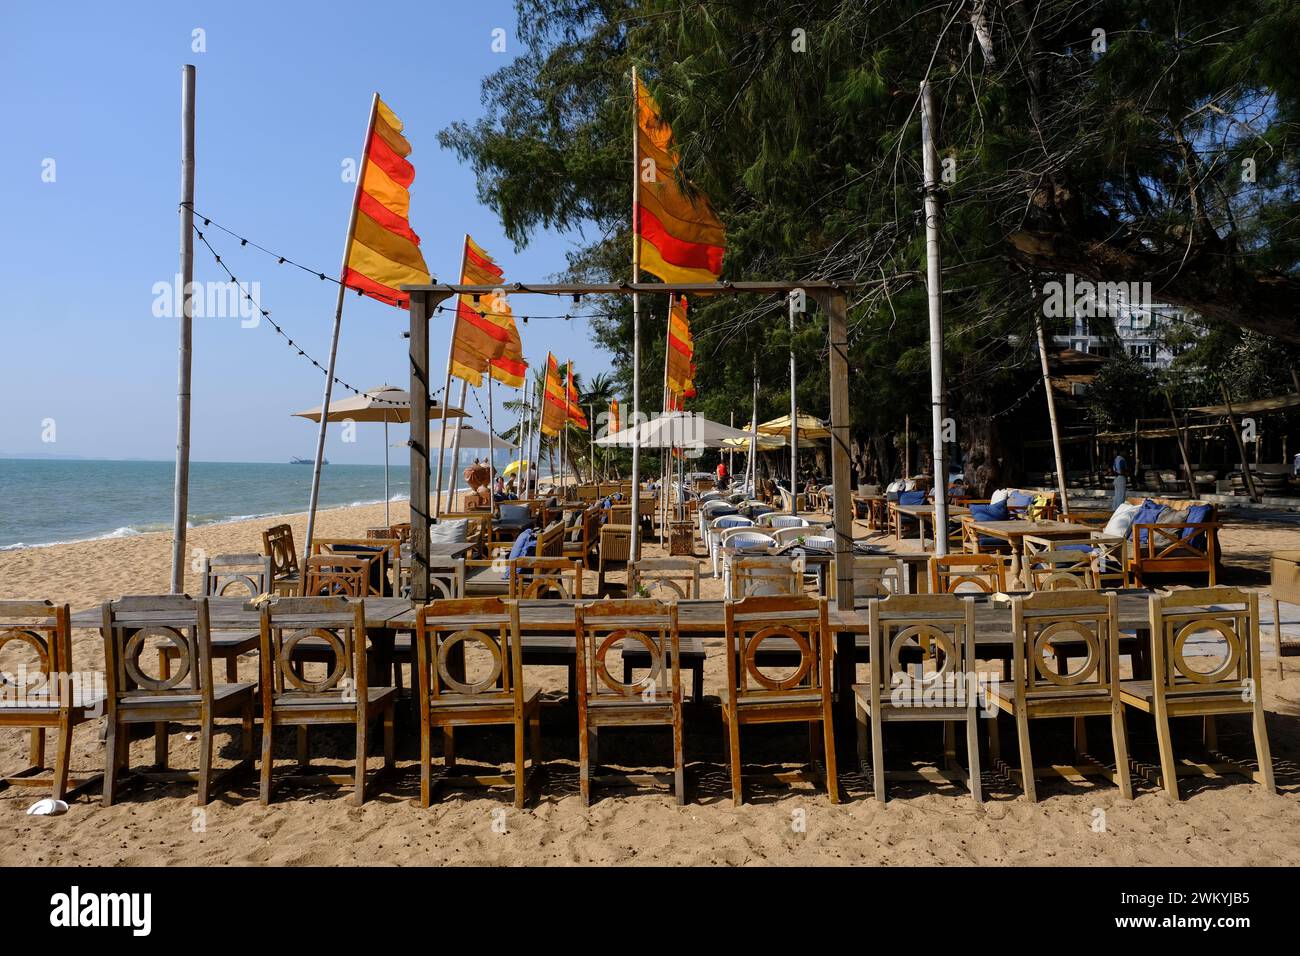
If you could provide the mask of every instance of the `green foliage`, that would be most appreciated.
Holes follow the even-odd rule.
[[[969,4],[892,0],[755,0],[742,4],[682,4],[675,0],[517,0],[526,53],[484,82],[485,118],[445,129],[441,141],[474,165],[481,195],[520,246],[542,226],[581,232],[581,244],[570,260],[571,279],[628,279],[631,242],[630,70],[637,66],[674,129],[685,173],[712,201],[729,230],[725,274],[728,279],[833,278],[860,282],[849,312],[854,426],[874,435],[928,419],[928,325],[922,216],[918,84],[928,76],[933,88],[940,155],[956,174],[944,184],[942,233],[949,402],[965,433],[994,441],[1001,412],[1034,385],[1036,292],[1054,273],[1137,262],[1165,300],[1204,305],[1245,324],[1268,319],[1252,303],[1267,269],[1294,280],[1300,231],[1295,180],[1300,73],[1292,42],[1300,33],[1300,14],[1292,0],[1116,0],[989,3],[995,62],[986,63],[972,32]],[[783,301],[725,297],[692,300],[700,411],[718,420],[748,419],[755,362],[761,419],[788,408],[788,349],[793,345],[800,373],[798,401],[809,412],[826,415],[826,336],[823,316],[805,315],[792,342]],[[642,408],[658,409],[668,305],[663,297],[644,296],[642,322]],[[600,304],[614,314],[594,323],[596,336],[614,355],[619,393],[631,396],[631,311],[621,296]],[[1129,406],[1140,378],[1129,362],[1107,370],[1091,412],[1107,423]],[[1026,233],[1085,244],[1079,260],[1024,249]],[[1046,428],[1045,417],[1024,406],[1011,438]],[[1211,355],[1192,350],[1174,382],[1182,398],[1193,363]],[[1251,381],[1278,380],[1270,359]],[[1093,49],[1097,29],[1105,30],[1105,52]],[[1254,182],[1241,175],[1247,158],[1255,162]],[[806,52],[796,51],[795,30],[806,36]]]

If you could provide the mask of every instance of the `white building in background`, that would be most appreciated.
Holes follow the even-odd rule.
[[[1069,335],[1055,335],[1055,343],[1078,351],[1105,357],[1114,355],[1119,347],[1151,369],[1165,369],[1170,366],[1176,354],[1167,343],[1167,333],[1173,324],[1182,322],[1184,314],[1182,310],[1172,306],[1144,308],[1122,304],[1116,309],[1113,319],[1073,317]]]

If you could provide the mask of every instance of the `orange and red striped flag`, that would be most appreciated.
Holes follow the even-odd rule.
[[[461,294],[458,298],[454,338],[452,345],[452,373],[476,386],[482,386],[482,371],[490,366],[493,379],[515,388],[523,387],[528,366],[523,358],[521,340],[509,305],[503,292],[479,295],[477,303],[473,295]],[[466,235],[461,283],[465,285],[499,286],[503,284],[503,272],[491,256]]]
[[[383,101],[376,97],[375,111],[369,139],[365,147],[353,229],[349,240],[341,283],[383,302],[406,309],[410,298],[399,291],[402,284],[429,284],[430,275],[419,247],[420,239],[412,230],[409,220],[409,188],[415,176],[413,165],[406,159],[412,149],[402,134],[403,124]]]
[[[660,117],[655,101],[638,81],[636,85],[637,107],[636,175],[640,177],[635,227],[641,268],[667,282],[716,282],[721,273],[725,242],[724,228],[704,196],[688,197],[677,184],[675,175],[678,159],[671,129]]]
[[[568,407],[567,420],[575,424],[582,429],[589,429],[589,423],[580,403],[580,397],[575,387],[573,377],[572,362],[568,361],[567,368],[566,401]]]
[[[558,364],[552,353],[548,353],[541,422],[540,427],[543,434],[553,437],[558,435],[568,420],[568,405]]]
[[[618,401],[611,399],[609,406],[608,431],[612,434],[621,430],[620,423],[620,410]]]
[[[670,395],[682,397],[689,391],[693,391],[693,381],[694,373],[693,362],[694,346],[687,311],[688,304],[685,296],[675,297],[670,310],[667,335],[666,362],[666,377]]]

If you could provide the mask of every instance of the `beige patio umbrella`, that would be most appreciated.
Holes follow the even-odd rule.
[[[385,524],[389,522],[389,456],[388,425],[410,423],[410,396],[408,392],[390,385],[380,385],[365,392],[330,404],[328,421],[383,422],[385,431],[384,437],[385,453]],[[429,419],[446,419],[467,417],[462,409],[444,406],[430,399]],[[293,417],[301,417],[316,422],[320,421],[322,407],[293,413]]]
[[[830,430],[822,420],[803,412],[799,412],[796,419],[797,435],[799,440],[811,440],[826,439],[830,437]],[[761,435],[789,435],[791,431],[791,422],[789,414],[758,425],[757,432]],[[747,425],[746,430],[750,429],[753,425]]]

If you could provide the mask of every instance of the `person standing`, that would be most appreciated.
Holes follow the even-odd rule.
[[[1116,509],[1125,502],[1127,495],[1127,486],[1128,466],[1126,460],[1121,453],[1117,453],[1112,464],[1114,491],[1112,510]]]

